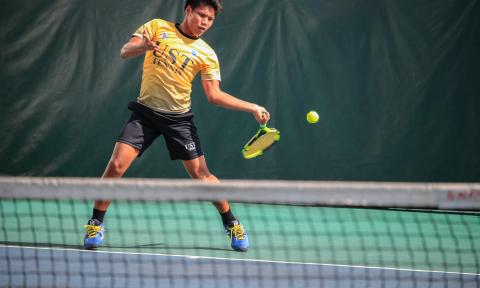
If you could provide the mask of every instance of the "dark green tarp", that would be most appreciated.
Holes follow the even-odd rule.
[[[207,102],[197,78],[194,83],[193,108],[210,170],[221,178],[417,181],[480,181],[480,175],[480,1],[474,0],[307,0],[225,0],[225,11],[204,38],[217,52],[221,65],[224,90],[243,99],[265,105],[273,115],[270,124],[283,132],[281,142],[257,160],[243,160],[240,149],[258,128],[250,115],[213,106]],[[120,60],[119,50],[138,26],[153,18],[182,21],[183,0],[102,1],[42,0],[2,0],[1,5],[1,44],[0,174],[46,176],[100,176],[107,162],[116,138],[129,114],[126,104],[138,96],[142,59]],[[131,166],[129,177],[187,177],[180,162],[170,161],[162,138]],[[310,125],[305,121],[305,113],[316,109],[322,117],[318,124]]]

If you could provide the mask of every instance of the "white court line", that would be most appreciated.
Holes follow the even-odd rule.
[[[205,256],[183,255],[179,255],[156,253],[132,252],[112,251],[90,250],[67,248],[43,247],[24,246],[12,245],[6,245],[0,244],[0,247],[10,248],[57,251],[72,251],[86,253],[116,254],[131,255],[156,256],[172,257],[176,257],[192,259],[207,259],[229,261],[249,262],[258,263],[272,263],[277,264],[300,265],[318,266],[365,269],[388,270],[409,272],[428,273],[436,273],[471,276],[480,276],[480,273],[451,272],[449,271],[425,270],[388,267],[366,266],[356,265],[332,264],[324,263],[302,262],[270,260],[254,259],[229,258]]]

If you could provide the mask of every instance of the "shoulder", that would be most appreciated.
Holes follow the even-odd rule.
[[[217,57],[214,49],[206,42],[202,39],[199,39],[195,41],[196,47],[198,49],[205,55],[212,58],[217,59]]]
[[[214,50],[207,42],[200,38],[200,39],[197,40],[198,45],[202,46],[203,47],[207,50],[212,50],[210,51],[214,52]]]
[[[162,19],[158,18],[157,19],[153,19],[147,22],[146,24],[152,27],[156,28],[174,30],[175,28],[175,23]]]

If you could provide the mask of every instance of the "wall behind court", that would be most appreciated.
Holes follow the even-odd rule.
[[[272,114],[270,125],[282,131],[282,141],[262,157],[252,160],[243,160],[239,151],[257,129],[257,125],[250,115],[213,106],[206,101],[198,79],[194,82],[193,109],[211,171],[221,178],[406,181],[480,181],[480,85],[478,68],[480,63],[480,0],[413,1],[321,0],[252,0],[226,1],[224,11],[204,38],[214,47],[220,59],[224,90],[243,99],[266,106]],[[142,59],[120,60],[119,50],[136,28],[151,18],[182,21],[183,1],[174,0],[104,1],[36,0],[3,1],[0,21],[1,69],[0,147],[1,175],[61,176],[99,176],[103,171],[118,133],[128,117],[127,102],[136,98],[139,89]],[[170,161],[162,139],[136,161],[128,173],[128,177],[150,177],[173,178],[186,177],[181,164]],[[309,109],[317,110],[322,117],[319,123],[310,126],[303,118]]]

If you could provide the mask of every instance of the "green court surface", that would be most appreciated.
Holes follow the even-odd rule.
[[[232,210],[245,226],[250,238],[251,246],[247,253],[234,252],[230,248],[218,214],[212,203],[198,202],[166,203],[161,202],[113,202],[105,218],[106,242],[100,251],[130,252],[134,253],[183,255],[205,257],[260,260],[302,263],[314,263],[369,267],[421,270],[480,274],[480,216],[470,215],[390,210],[342,208],[232,203]],[[3,245],[46,247],[81,248],[84,226],[91,213],[92,203],[83,201],[73,201],[1,200],[0,240]]]

